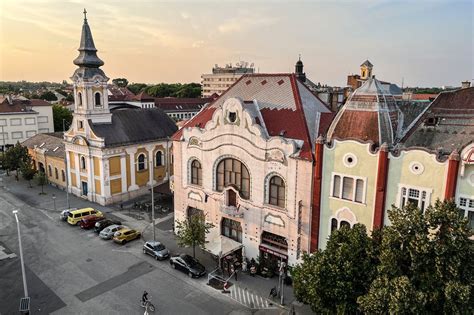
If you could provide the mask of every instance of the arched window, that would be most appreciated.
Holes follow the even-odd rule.
[[[101,106],[101,94],[98,92],[96,92],[95,95],[95,106]]]
[[[80,164],[82,170],[85,170],[86,168],[86,164],[85,157],[83,156],[81,156],[80,160],[81,164],[80,162],[81,166]]]
[[[59,179],[58,169],[55,167],[55,178],[58,179]]]
[[[269,185],[269,204],[284,208],[285,206],[285,183],[281,177],[277,176],[273,176],[270,180]]]
[[[244,164],[238,160],[231,158],[227,158],[220,161],[217,167],[217,172],[216,176],[217,180],[217,186],[216,184],[217,191],[223,191],[226,186],[231,185],[235,186],[239,191],[241,196],[247,200],[250,196],[250,176],[248,170]]]
[[[162,152],[160,151],[158,151],[155,156],[155,166],[162,166],[163,164]]]
[[[51,178],[52,174],[52,168],[49,164],[48,166],[48,174]]]
[[[201,163],[197,160],[193,160],[191,164],[191,184],[198,185],[202,186],[202,170]]]
[[[342,228],[342,227],[351,228],[351,224],[347,221],[346,220],[342,220],[338,221],[336,218],[332,218],[331,221],[331,232],[333,232],[335,230]]]
[[[63,169],[61,172],[62,177],[62,181],[65,182],[66,180],[65,176],[65,172]]]
[[[232,239],[238,242],[242,243],[242,227],[240,222],[232,220],[227,218],[223,218],[221,224],[221,235],[223,235]]]
[[[137,170],[140,171],[145,170],[146,168],[146,161],[145,154],[142,153],[138,155],[137,162]]]
[[[79,92],[77,94],[77,102],[78,106],[82,106],[82,94],[83,93]]]

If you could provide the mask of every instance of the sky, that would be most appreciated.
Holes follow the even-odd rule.
[[[87,9],[87,15],[99,57],[106,63],[102,68],[110,78],[125,77],[131,82],[155,83],[200,82],[201,73],[210,73],[215,64],[223,65],[243,60],[254,64],[260,73],[293,72],[300,53],[307,76],[314,82],[331,85],[345,86],[348,73],[359,73],[359,65],[368,58],[374,65],[373,73],[380,79],[406,86],[459,86],[461,81],[474,79],[474,50],[473,35],[474,0],[468,1],[451,0],[411,1],[341,1],[256,0],[252,1],[220,0],[213,1],[101,0],[0,0],[0,81],[68,81],[75,69],[72,60],[77,57],[83,18],[83,8]]]

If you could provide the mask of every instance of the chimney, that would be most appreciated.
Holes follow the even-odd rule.
[[[462,81],[461,84],[461,89],[465,89],[470,87],[471,86],[471,82],[469,81]]]

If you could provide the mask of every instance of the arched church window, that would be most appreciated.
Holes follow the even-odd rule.
[[[285,183],[281,177],[277,176],[273,176],[270,180],[269,185],[269,204],[284,208],[285,206]]]
[[[95,95],[95,106],[101,106],[101,94],[98,92],[96,92]]]
[[[80,161],[81,169],[84,170],[86,169],[86,164],[85,157],[83,156],[81,156]]]
[[[163,158],[162,153],[163,152],[159,151],[156,153],[155,162],[155,166],[162,166],[163,164]]]
[[[78,106],[82,107],[80,106],[82,106],[82,94],[83,93],[79,92],[77,94],[77,102]]]
[[[202,170],[201,163],[197,160],[193,160],[191,164],[191,184],[202,186]]]
[[[146,162],[145,153],[144,155],[143,153],[139,155],[137,159],[137,170],[140,171],[145,170],[146,168]]]

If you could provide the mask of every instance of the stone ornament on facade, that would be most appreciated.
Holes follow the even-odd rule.
[[[356,156],[352,153],[346,153],[343,158],[343,163],[346,167],[351,168],[355,166],[356,166],[358,161]]]
[[[188,199],[194,200],[200,202],[202,202],[202,197],[199,193],[192,191],[191,190],[188,194]]]
[[[267,151],[266,156],[265,160],[269,162],[274,161],[281,163],[286,165],[286,160],[285,155],[281,150],[275,149],[268,152]]]
[[[203,146],[202,145],[201,141],[196,137],[192,137],[189,139],[188,146],[189,147],[194,146],[199,147]]]
[[[409,164],[409,169],[413,174],[417,175],[421,175],[424,171],[424,166],[420,162],[414,161]]]
[[[278,215],[274,215],[270,213],[266,215],[265,214],[264,221],[266,223],[276,225],[284,228],[285,226],[285,222],[282,218],[282,217]]]

